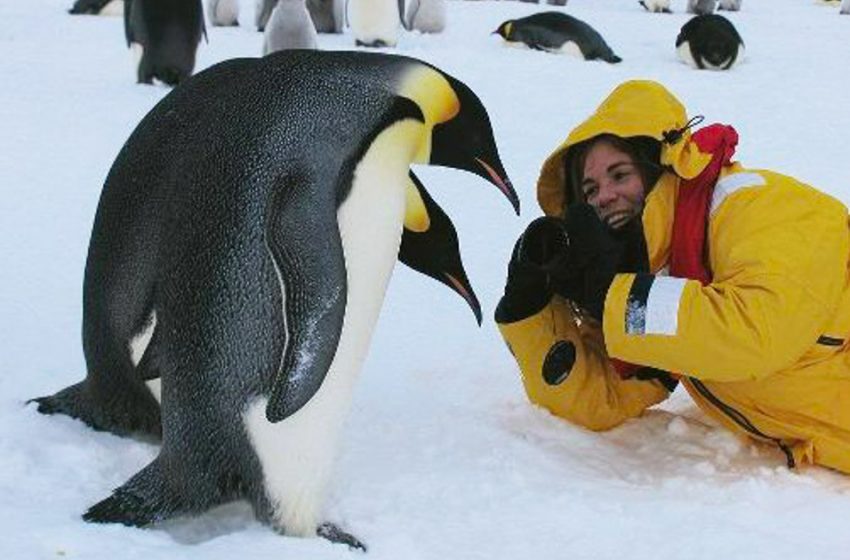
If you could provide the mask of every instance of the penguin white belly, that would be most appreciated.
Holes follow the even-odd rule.
[[[124,10],[124,0],[113,0],[102,8],[98,15],[105,16],[123,16]]]
[[[134,42],[129,46],[130,54],[133,66],[133,79],[136,80],[139,66],[144,55],[144,46],[140,43]]]
[[[249,404],[244,414],[245,427],[262,467],[266,492],[273,509],[273,523],[289,535],[314,536],[320,517],[325,490],[332,466],[338,434],[350,404],[354,383],[367,353],[372,334],[384,297],[386,286],[397,258],[403,223],[408,169],[416,147],[409,139],[412,133],[421,135],[422,124],[405,121],[396,124],[379,134],[357,167],[349,196],[338,209],[338,221],[346,264],[347,284],[346,310],[337,350],[323,383],[311,400],[292,416],[276,424],[268,423],[265,413],[268,397],[260,398]]]
[[[381,41],[390,47],[395,46],[398,40],[400,21],[399,11],[397,0],[350,0],[349,11],[349,22],[353,33],[356,40],[364,44],[371,44],[377,41]]]
[[[151,341],[157,322],[157,318],[155,310],[153,310],[141,330],[135,334],[128,344],[131,360],[134,366],[138,366]],[[146,382],[146,386],[157,401],[161,403],[161,380],[157,378]]]
[[[566,41],[560,48],[552,52],[555,52],[559,54],[563,54],[574,57],[584,60],[585,58],[581,50],[575,41]]]

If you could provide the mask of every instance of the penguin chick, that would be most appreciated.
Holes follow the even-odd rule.
[[[288,49],[317,49],[317,33],[304,0],[278,0],[264,33],[263,55],[273,52]]]
[[[214,26],[238,26],[239,7],[238,0],[207,0],[206,6],[206,10],[210,23]]]

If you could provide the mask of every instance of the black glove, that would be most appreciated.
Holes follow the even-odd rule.
[[[540,311],[550,300],[554,292],[553,273],[564,268],[568,259],[568,237],[564,222],[560,218],[542,217],[533,221],[519,238],[514,247],[508,267],[508,276],[504,295],[500,301],[495,313],[495,320],[500,323],[510,323],[526,318]]]
[[[599,218],[595,210],[589,204],[573,204],[568,209],[565,219],[569,242],[569,257],[564,266],[553,273],[552,280],[556,292],[575,303],[601,322],[607,292],[616,274],[622,272],[639,272],[648,270],[647,252],[640,219],[636,218],[617,230],[611,230]]]

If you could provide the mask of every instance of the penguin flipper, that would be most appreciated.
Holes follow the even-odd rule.
[[[336,216],[336,200],[319,198],[335,196],[336,189],[318,188],[315,179],[303,173],[281,179],[273,192],[266,225],[267,248],[276,268],[282,289],[285,318],[286,340],[282,361],[273,379],[265,416],[271,422],[281,421],[297,411],[312,398],[323,382],[337,349],[346,308],[347,296],[347,275],[340,234]]]
[[[174,516],[187,511],[185,503],[172,486],[166,485],[158,457],[115,491],[107,498],[90,507],[82,516],[85,521],[95,523],[118,523],[129,526],[142,527]]]
[[[409,171],[409,180],[405,224],[402,234],[398,257],[403,264],[444,284],[460,295],[471,308],[480,327],[482,320],[482,315],[479,301],[469,281],[461,259],[457,232],[448,216],[429,194],[413,171]]]

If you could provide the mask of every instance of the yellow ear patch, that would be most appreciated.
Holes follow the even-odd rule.
[[[459,99],[448,81],[443,75],[432,68],[422,65],[416,65],[402,75],[397,94],[415,101],[422,111],[428,126],[432,127],[436,124],[448,121],[458,114],[460,107]]]
[[[416,186],[408,175],[405,197],[406,197],[404,222],[404,228],[417,233],[421,233],[427,231],[430,226],[430,219],[424,202]]]
[[[513,26],[513,22],[507,22],[504,27],[504,31],[505,35],[506,38],[511,36]]]

